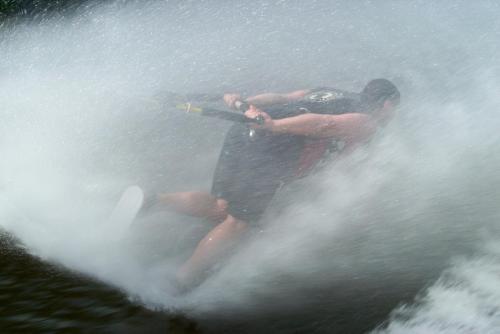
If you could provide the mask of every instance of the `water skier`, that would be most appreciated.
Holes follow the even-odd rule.
[[[178,270],[176,278],[180,286],[190,288],[203,279],[204,273],[231,250],[249,228],[259,220],[278,189],[285,183],[308,174],[321,161],[327,159],[331,153],[348,153],[361,144],[370,140],[379,127],[387,123],[394,115],[400,100],[400,94],[396,86],[386,79],[376,79],[369,82],[359,94],[324,87],[308,90],[302,90],[284,94],[267,93],[243,99],[237,94],[225,94],[224,101],[231,108],[236,108],[238,101],[245,101],[250,107],[244,114],[250,118],[260,117],[265,120],[261,124],[251,124],[253,135],[249,135],[249,125],[235,123],[227,133],[216,168],[211,192],[196,191],[172,193],[162,193],[154,195],[154,205],[180,213],[205,218],[213,222],[215,226],[198,244],[192,255]]]

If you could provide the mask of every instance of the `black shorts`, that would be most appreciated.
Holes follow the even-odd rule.
[[[249,222],[258,221],[268,206],[279,187],[289,178],[296,164],[302,141],[293,136],[272,136],[265,133],[257,133],[256,138],[251,139],[248,134],[248,128],[241,124],[234,124],[226,136],[215,171],[211,193],[218,198],[228,201],[228,213],[236,218]]]

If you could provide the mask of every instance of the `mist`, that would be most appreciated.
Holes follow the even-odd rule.
[[[498,263],[498,253],[481,247],[486,242],[498,246],[500,159],[498,132],[499,78],[499,5],[494,1],[468,2],[326,1],[295,1],[175,1],[117,2],[85,9],[70,18],[54,18],[35,23],[20,23],[0,31],[0,98],[2,102],[0,130],[0,226],[18,237],[29,252],[47,261],[61,264],[124,290],[130,298],[152,308],[179,310],[195,318],[263,313],[296,305],[313,305],[312,310],[336,303],[316,295],[338,288],[338,294],[363,299],[373,290],[387,291],[394,287],[417,286],[417,290],[432,282],[430,290],[421,292],[447,308],[453,301],[437,293],[446,277],[434,282],[446,270],[470,277],[492,271],[492,262],[478,260],[469,266],[461,264],[464,257],[487,257]],[[370,78],[387,77],[401,89],[402,103],[398,116],[371,144],[316,175],[291,185],[278,195],[260,227],[214,275],[188,296],[174,296],[168,279],[209,227],[205,222],[172,214],[159,214],[122,235],[106,227],[106,219],[124,188],[135,183],[157,191],[209,189],[211,177],[228,123],[187,115],[158,107],[154,97],[164,91],[251,94],[326,86],[359,91]],[[417,301],[410,316],[387,321],[390,329],[412,333],[411,320],[430,308]],[[499,324],[492,321],[477,326],[471,328],[493,333]],[[479,295],[477,303],[490,302]],[[489,292],[499,293],[492,283]]]

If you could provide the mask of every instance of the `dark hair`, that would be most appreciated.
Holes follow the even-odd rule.
[[[365,109],[369,109],[371,110],[375,109],[380,108],[384,105],[384,102],[388,100],[398,105],[400,98],[400,93],[396,86],[393,83],[386,79],[375,79],[368,82],[360,94],[360,100],[361,104]]]

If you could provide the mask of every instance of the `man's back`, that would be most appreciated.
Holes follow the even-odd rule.
[[[212,195],[229,197],[233,194],[241,192],[254,193],[258,196],[263,188],[276,187],[280,184],[305,175],[321,160],[326,152],[330,152],[333,148],[341,149],[343,145],[331,145],[335,138],[315,138],[290,134],[276,134],[261,130],[255,132],[252,137],[246,124],[234,124],[227,133],[221,152],[214,176],[214,183]],[[355,112],[358,104],[358,94],[347,92],[332,88],[318,88],[311,90],[301,99],[291,103],[273,106],[264,110],[273,118],[278,119],[308,113],[332,114],[334,115]]]
[[[274,119],[279,119],[293,116],[305,113],[328,114],[335,115],[355,112],[359,112],[359,95],[360,94],[341,90],[335,88],[321,87],[312,89],[300,99],[283,105],[278,105],[263,109]]]

